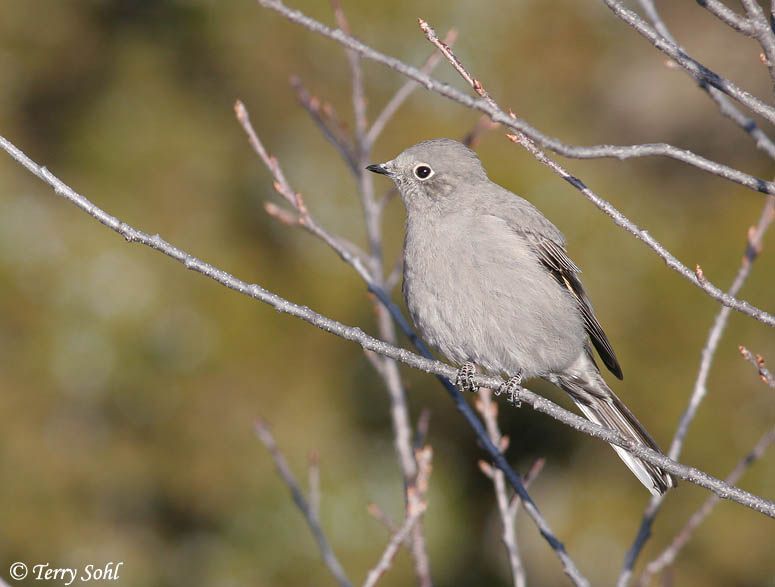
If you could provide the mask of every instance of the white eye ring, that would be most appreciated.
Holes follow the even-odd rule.
[[[432,177],[435,173],[431,167],[427,164],[423,163],[420,163],[414,167],[413,172],[414,176],[419,180],[424,181]]]

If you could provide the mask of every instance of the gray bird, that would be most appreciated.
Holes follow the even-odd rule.
[[[513,391],[522,378],[541,377],[566,391],[589,420],[619,432],[624,437],[659,452],[654,440],[605,382],[592,356],[590,341],[609,370],[619,379],[623,378],[620,365],[578,277],[580,270],[566,254],[564,235],[529,202],[489,180],[476,154],[458,141],[437,138],[414,145],[386,163],[371,165],[366,169],[392,178],[400,193],[407,213],[404,253],[403,292],[410,315],[424,339],[461,368],[457,384],[473,389],[471,379],[476,364],[491,374],[505,374],[511,378],[505,389]],[[660,494],[677,484],[672,475],[612,444],[615,451],[652,494]]]

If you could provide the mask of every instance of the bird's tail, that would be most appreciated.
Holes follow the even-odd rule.
[[[607,385],[595,367],[591,369],[574,370],[573,374],[567,374],[557,377],[556,383],[568,393],[587,418],[591,421],[618,432],[624,437],[661,453],[658,445],[630,411]],[[670,474],[658,467],[634,456],[622,448],[612,444],[613,448],[628,467],[648,490],[654,495],[663,494],[669,489],[677,485],[676,479]]]

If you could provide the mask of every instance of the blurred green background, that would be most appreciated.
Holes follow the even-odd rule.
[[[359,583],[383,550],[388,534],[365,510],[371,501],[400,520],[403,501],[385,391],[359,348],[233,292],[144,247],[131,245],[75,208],[3,154],[0,169],[0,577],[13,561],[80,567],[122,560],[121,585],[333,585],[309,532],[251,427],[258,413],[265,417],[303,486],[310,449],[320,452],[323,527],[350,577]],[[323,226],[363,244],[364,234],[355,184],[344,164],[297,104],[287,78],[293,73],[351,122],[349,71],[343,49],[248,1],[49,1],[5,2],[0,23],[0,133],[108,212],[233,274],[348,324],[375,332],[373,309],[362,283],[325,245],[299,230],[281,225],[263,213],[263,202],[279,200],[232,113],[235,99],[244,100],[256,129]],[[574,144],[670,142],[768,179],[773,166],[682,72],[666,67],[664,57],[598,2],[344,2],[355,35],[383,52],[420,65],[432,49],[415,24],[418,15],[442,32],[458,27],[457,53],[499,102],[547,133]],[[704,340],[719,306],[666,267],[663,262],[497,130],[491,132],[476,147],[492,179],[529,198],[564,231],[600,318],[624,366],[625,380],[613,386],[665,449],[694,383]],[[531,493],[577,563],[594,584],[612,584],[649,496],[608,447],[525,408],[501,410],[501,423],[512,439],[508,457],[523,472],[541,455],[549,461]],[[699,262],[712,282],[728,288],[744,250],[746,229],[759,217],[764,197],[672,160],[564,161],[573,172],[692,267]],[[476,468],[482,452],[434,377],[404,369],[414,419],[425,406],[432,411],[429,441],[436,454],[425,523],[434,580],[440,585],[506,585],[510,581],[490,482]],[[733,313],[711,373],[709,392],[691,431],[681,460],[723,478],[775,419],[775,397],[736,351],[740,343],[775,363],[773,330]],[[775,585],[774,522],[733,503],[722,503],[683,552],[671,573],[676,585]],[[767,100],[772,89],[754,41],[734,35],[696,4],[663,3],[663,16],[688,53]],[[463,137],[479,116],[424,90],[417,90],[378,141],[373,161],[384,161],[412,143],[439,136]],[[663,548],[708,493],[685,482],[667,500],[640,565]],[[564,584],[559,564],[526,516],[520,516],[518,531],[531,585]],[[773,311],[774,235],[770,235],[741,297]],[[366,61],[364,67],[371,120],[404,80],[398,74]],[[749,491],[773,497],[775,454],[769,454],[740,481]],[[403,209],[394,199],[386,216],[386,264],[391,265],[401,245]],[[383,584],[413,584],[414,576],[407,552],[400,553]],[[296,0],[291,5],[333,25],[328,3]],[[464,83],[442,62],[435,76],[464,89]],[[529,387],[567,405],[561,393],[538,381]]]

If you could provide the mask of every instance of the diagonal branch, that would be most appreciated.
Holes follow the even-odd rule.
[[[754,355],[745,347],[739,344],[738,348],[741,355],[756,367],[761,381],[770,387],[775,388],[775,376],[766,368],[764,358],[760,355]]]
[[[624,7],[620,0],[603,0],[616,16],[630,26],[689,73],[699,82],[706,83],[720,90],[771,123],[775,124],[775,109],[727,79],[717,74],[689,56],[675,44],[662,36],[638,16],[635,12]]]
[[[46,168],[38,165],[5,138],[0,136],[0,147],[34,175],[52,187],[57,195],[61,196],[128,241],[142,244],[160,252],[183,264],[186,268],[201,274],[237,292],[272,306],[277,311],[304,320],[320,329],[356,343],[364,348],[443,378],[454,389],[449,380],[457,374],[457,369],[447,364],[424,357],[370,336],[357,327],[349,326],[322,315],[305,306],[298,305],[256,284],[250,284],[193,256],[165,241],[158,234],[152,235],[136,229],[106,212],[65,184]],[[515,399],[581,432],[623,448],[635,456],[683,479],[712,491],[722,498],[731,500],[775,519],[775,503],[728,484],[696,468],[681,464],[664,455],[624,438],[615,431],[593,423],[522,387],[515,392]],[[535,504],[526,492],[519,478],[507,464],[502,454],[490,440],[480,421],[469,411],[475,423],[469,420],[484,448],[507,477],[518,493],[531,517],[538,511]],[[505,382],[501,379],[493,376],[476,375],[473,383],[479,387],[497,388]],[[551,543],[557,542],[546,521],[534,519],[542,534]]]
[[[467,107],[487,113],[492,120],[520,132],[524,132],[525,125],[518,119],[490,105],[486,100],[473,98],[449,86],[431,78],[418,70],[396,59],[383,54],[367,46],[339,30],[332,29],[294,9],[290,9],[278,0],[258,0],[261,5],[272,9],[292,21],[314,32],[332,39],[366,57],[393,69],[406,76],[417,81],[426,88]],[[543,154],[531,151],[538,159],[551,167],[602,210],[613,219],[615,223],[642,241],[666,262],[668,266],[717,301],[770,326],[775,326],[775,316],[749,304],[726,294],[719,288],[706,279],[701,279],[691,270],[679,261],[646,231],[641,229],[610,204],[592,192],[577,178],[573,176]],[[761,191],[775,193],[775,184],[756,179],[760,184]]]
[[[418,86],[416,81],[408,80],[399,89],[379,114],[365,136],[366,144],[373,145],[389,121],[395,114],[400,107]],[[435,51],[420,68],[421,72],[428,74],[432,72],[441,60],[441,55]],[[457,37],[457,30],[453,28],[449,30],[444,40],[447,44],[452,45]]]
[[[382,556],[375,567],[369,571],[363,587],[373,587],[390,566],[401,544],[405,542],[412,531],[418,524],[427,508],[426,496],[431,469],[432,451],[430,445],[415,451],[415,458],[418,469],[416,484],[407,488],[409,495],[407,511],[403,524],[391,537]]]
[[[676,536],[668,547],[650,563],[648,563],[638,582],[639,587],[647,586],[651,577],[673,563],[681,550],[689,541],[693,533],[711,512],[719,501],[719,497],[715,495],[710,495],[703,504],[690,518],[684,527]],[[770,445],[775,441],[775,428],[771,428],[760,439],[755,446],[736,466],[726,479],[728,483],[733,484],[737,482],[745,471],[757,460],[761,458]]]
[[[503,472],[497,469],[492,469],[488,463],[482,461],[479,466],[493,482],[498,508],[503,530],[502,535],[502,541],[505,547],[511,570],[514,587],[525,587],[526,581],[524,566],[521,559],[516,535],[515,520],[518,502],[514,501],[514,507],[512,508],[507,495],[505,479]],[[476,404],[476,408],[483,416],[491,440],[505,453],[508,443],[508,437],[502,435],[497,422],[498,407],[492,397],[493,393],[491,389],[480,387]],[[524,485],[528,486],[527,478]]]
[[[284,457],[278,448],[274,439],[265,422],[257,417],[255,424],[255,433],[270,453],[280,476],[288,487],[297,506],[302,513],[319,546],[324,562],[341,587],[347,587],[351,585],[341,565],[327,541],[320,525],[316,507],[307,502]]]
[[[763,51],[764,62],[769,71],[772,83],[775,84],[775,36],[771,27],[762,9],[756,1],[752,0],[741,0],[750,21],[753,27],[753,32]]]
[[[687,435],[689,427],[693,421],[699,408],[707,393],[707,383],[711,367],[731,311],[725,305],[717,314],[701,354],[702,358],[698,374],[687,406],[680,419],[668,453],[671,459],[678,459]],[[756,225],[749,229],[746,251],[737,274],[728,293],[733,296],[740,290],[750,274],[753,262],[761,251],[763,237],[775,218],[775,197],[769,196]],[[628,551],[618,581],[618,586],[623,587],[629,583],[636,560],[650,536],[653,523],[661,507],[664,496],[653,496],[644,512],[640,526],[632,545]]]
[[[754,139],[756,147],[766,153],[771,159],[775,159],[775,144],[758,126],[754,119],[743,114],[722,91],[701,81],[697,83],[716,104],[721,114],[731,120]],[[724,22],[736,30],[748,36],[753,36],[753,28],[750,22],[739,16],[717,0],[702,0],[701,4]],[[680,46],[668,29],[658,12],[652,0],[638,0],[641,6],[657,32],[676,46]]]

